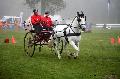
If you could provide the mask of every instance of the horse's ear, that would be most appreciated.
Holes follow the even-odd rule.
[[[77,12],[77,15],[79,15],[79,12]]]
[[[83,11],[81,11],[81,14],[83,14]]]
[[[80,18],[80,13],[78,12],[77,11],[77,16],[79,16]]]

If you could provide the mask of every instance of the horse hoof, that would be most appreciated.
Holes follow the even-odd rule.
[[[58,57],[59,61],[61,58],[62,57]]]
[[[73,56],[72,52],[70,55],[71,56]]]
[[[77,59],[77,57],[74,57],[74,59]]]
[[[58,56],[58,59],[61,59],[61,56]]]

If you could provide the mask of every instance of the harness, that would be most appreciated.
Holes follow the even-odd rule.
[[[70,36],[80,36],[81,35],[81,31],[80,33],[75,33],[71,27],[73,26],[69,25],[68,26],[68,27],[64,29],[64,33],[63,31],[64,35],[64,36],[67,42],[69,43],[68,38]],[[69,26],[73,32],[74,33],[70,33],[70,29],[69,32],[68,34],[66,34],[66,30]],[[78,27],[73,27],[76,28]]]
[[[69,26],[63,29],[64,36],[60,36],[62,37],[65,37],[65,39],[67,42],[68,43],[69,43],[68,38],[70,36],[80,36],[81,35],[81,31],[80,33],[74,33],[76,32],[72,29],[72,25],[70,24],[66,26]],[[81,25],[85,25],[86,24],[81,24],[80,26],[79,21],[80,21],[78,17],[76,16],[73,20],[72,23],[73,23],[76,17],[77,17],[78,23],[81,30]],[[69,32],[69,33],[66,33],[66,29],[69,27],[70,27]],[[70,30],[71,29],[73,33],[70,33]],[[75,27],[73,28],[77,28],[79,27]],[[63,31],[59,31],[57,32],[61,32]],[[59,38],[60,38],[60,37],[59,36]]]

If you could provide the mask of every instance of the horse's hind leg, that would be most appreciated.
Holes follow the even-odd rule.
[[[59,59],[61,59],[61,57],[60,53],[57,48],[56,46],[56,51]]]
[[[58,43],[59,42],[55,41],[55,45],[56,43],[55,47],[55,51],[57,54],[59,59],[61,59],[61,57],[60,53],[58,49]]]

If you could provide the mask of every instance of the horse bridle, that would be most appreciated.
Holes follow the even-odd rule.
[[[78,36],[82,34],[80,33],[76,33],[72,28],[72,24],[71,24],[69,25],[68,26],[68,27],[64,29],[64,35],[67,36]],[[73,32],[73,33],[66,34],[66,30],[69,26]],[[79,22],[82,20],[78,17],[77,15],[73,20],[72,22],[73,24],[73,22],[75,19],[77,17],[77,19],[80,29],[81,27],[81,26]],[[79,27],[75,27],[73,28],[77,28]],[[82,25],[83,25],[83,24],[82,23]]]
[[[86,24],[80,24],[81,18],[80,20],[80,16],[75,16],[75,17],[70,25],[69,25],[72,31],[75,33],[71,27],[72,27],[72,23],[73,23],[76,17],[77,17],[78,24],[80,30],[81,29],[83,28],[81,26]],[[78,27],[74,27],[74,28],[78,28]]]

